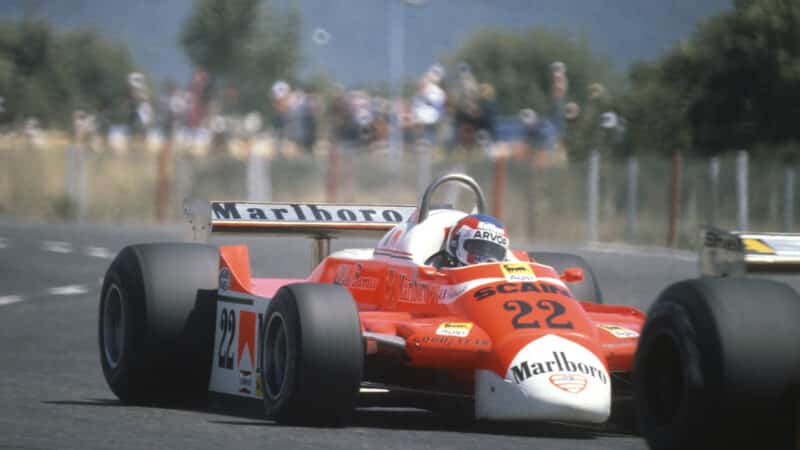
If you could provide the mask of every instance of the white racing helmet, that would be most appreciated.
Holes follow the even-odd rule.
[[[446,250],[449,255],[457,261],[458,265],[467,265],[501,261],[505,260],[509,245],[504,226],[494,217],[481,214],[473,214],[460,219],[451,229],[448,235]]]

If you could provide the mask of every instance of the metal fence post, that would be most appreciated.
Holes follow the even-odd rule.
[[[77,211],[77,218],[79,223],[83,223],[87,219],[88,200],[87,177],[88,171],[86,165],[86,152],[83,146],[78,146],[77,170],[77,202],[78,206]]]
[[[421,195],[432,179],[431,160],[431,153],[433,150],[433,145],[426,140],[428,139],[423,139],[417,143],[417,153],[416,155],[418,164],[417,167],[417,178],[416,182],[418,195]]]
[[[589,158],[589,164],[587,176],[587,240],[593,242],[598,240],[598,216],[599,210],[598,206],[599,200],[599,176],[600,154],[598,150],[591,150]]]
[[[86,186],[85,153],[82,144],[76,140],[74,144],[69,147],[66,165],[65,182],[66,197],[75,206],[74,217],[78,222],[82,222],[86,216],[86,203],[87,199]]]
[[[247,199],[250,201],[254,201],[261,200],[263,196],[262,188],[263,174],[263,170],[260,166],[258,159],[259,159],[254,150],[252,141],[247,138],[246,143],[248,154],[248,159],[246,172],[247,188]]]
[[[172,163],[171,162],[171,141],[165,140],[159,152],[157,163],[157,176],[156,197],[155,201],[156,207],[156,219],[158,223],[165,223],[169,215],[171,193],[170,192]]]
[[[681,177],[681,162],[682,160],[680,152],[676,151],[672,157],[672,164],[671,185],[669,203],[670,211],[667,238],[667,247],[674,247],[677,240],[680,189]]]
[[[784,215],[783,220],[783,232],[792,232],[794,221],[794,210],[795,188],[795,169],[792,167],[786,167],[784,175],[784,199],[783,211]]]
[[[634,156],[629,156],[627,160],[627,184],[626,207],[627,211],[626,218],[626,240],[630,242],[635,241],[638,227],[637,220],[638,210],[638,188],[639,166],[638,159]]]
[[[748,207],[748,154],[746,150],[742,150],[737,153],[736,163],[737,163],[736,185],[737,199],[737,225],[738,229],[743,231],[748,229],[748,218],[749,214]]]
[[[709,226],[715,226],[718,222],[719,185],[720,181],[720,160],[717,156],[710,158],[709,165],[709,184],[710,182],[709,197],[710,195],[707,211],[708,215],[707,220]]]
[[[499,156],[494,159],[494,181],[492,193],[492,203],[491,208],[493,216],[502,221],[503,219],[503,202],[505,186],[506,172],[506,161],[504,157]]]

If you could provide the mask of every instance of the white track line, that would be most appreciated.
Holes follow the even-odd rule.
[[[84,294],[88,292],[88,287],[85,285],[68,285],[65,286],[50,288],[46,292],[50,295],[77,295]]]
[[[61,241],[43,241],[41,245],[41,250],[45,251],[64,254],[73,252],[72,246],[70,243]]]
[[[11,296],[0,296],[0,306],[14,304],[14,303],[18,303],[24,301],[22,297],[14,295],[9,295]]]
[[[88,248],[87,246],[84,253],[88,256],[105,259],[110,259],[113,257],[113,253],[109,249],[102,247],[89,246]]]

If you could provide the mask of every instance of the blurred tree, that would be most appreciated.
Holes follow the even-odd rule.
[[[4,106],[6,110],[0,117],[1,123],[16,122],[33,115],[48,125],[70,126],[74,109],[85,109],[91,112],[104,111],[122,103],[127,91],[126,81],[127,75],[134,67],[126,47],[106,39],[91,31],[55,32],[48,22],[34,18],[26,18],[16,22],[0,22],[0,95],[5,98]]]
[[[466,62],[479,81],[487,81],[494,85],[501,112],[514,114],[523,108],[533,108],[538,111],[545,111],[550,100],[549,95],[551,79],[550,64],[557,60],[566,63],[570,86],[569,97],[580,102],[588,100],[589,84],[596,82],[604,83],[611,90],[619,88],[622,84],[606,59],[597,55],[590,49],[586,39],[577,39],[568,33],[536,29],[523,33],[491,30],[479,32],[470,37],[449,59],[451,63]]]
[[[619,92],[623,87],[623,78],[612,69],[607,59],[592,52],[585,38],[578,39],[569,33],[538,29],[525,32],[514,32],[491,30],[481,31],[470,37],[449,59],[450,67],[460,63],[467,63],[479,82],[487,82],[494,85],[499,112],[503,114],[517,114],[522,108],[533,108],[542,119],[548,117],[553,113],[552,82],[552,62],[559,61],[566,64],[569,89],[563,103],[575,102],[580,113],[569,121],[565,139],[571,159],[581,159],[591,149],[602,145],[603,136],[600,127],[600,114],[612,107],[614,102],[610,92]],[[602,86],[602,95],[590,95],[590,86],[594,84]]]
[[[800,3],[795,0],[739,0],[732,11],[709,20],[699,26],[693,37],[655,63],[637,67],[631,73],[632,89],[627,106],[637,114],[632,133],[640,147],[687,148],[698,154],[712,154],[732,149],[782,147],[784,143],[800,140],[800,128],[795,124],[800,113]]]
[[[259,19],[259,0],[196,0],[191,15],[184,25],[181,35],[181,42],[191,61],[196,65],[204,68],[214,74],[220,76],[226,75],[236,70],[241,63],[251,41]]]
[[[278,79],[293,80],[299,60],[299,42],[300,20],[298,12],[293,9],[284,15],[262,4],[261,0],[195,0],[193,11],[185,23],[181,35],[181,43],[193,64],[209,71],[219,86],[235,88],[239,93],[238,112],[254,110],[268,111],[270,87]]]

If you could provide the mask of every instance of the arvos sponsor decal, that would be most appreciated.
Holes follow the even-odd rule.
[[[540,278],[539,282],[501,283],[491,286],[484,287],[474,292],[473,297],[478,301],[486,299],[498,294],[526,293],[527,292],[544,293],[559,294],[567,297],[571,297],[570,292],[564,288],[548,282],[543,282]]]
[[[508,245],[508,239],[504,236],[502,232],[496,232],[488,231],[484,229],[480,229],[475,231],[473,235],[473,239],[478,239],[496,243],[505,247],[509,246]]]

